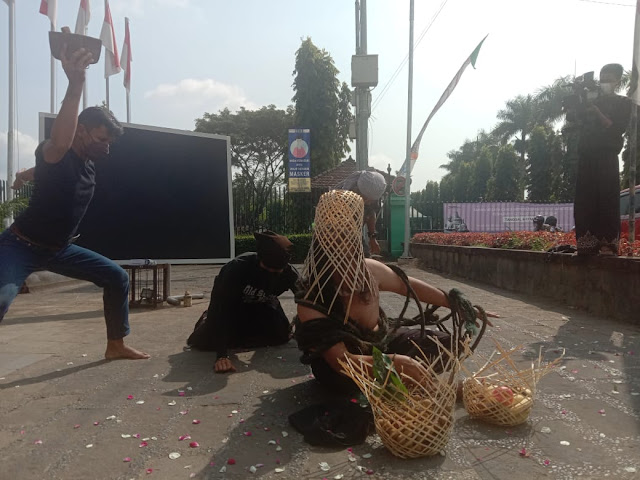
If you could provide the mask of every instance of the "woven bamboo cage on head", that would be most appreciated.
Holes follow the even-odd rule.
[[[351,191],[333,190],[322,195],[316,208],[311,246],[305,261],[302,275],[309,283],[305,300],[312,303],[318,303],[328,306],[327,310],[330,314],[342,297],[349,297],[344,306],[346,323],[354,296],[366,292],[376,296],[378,292],[377,284],[366,264],[362,241],[362,236],[364,204],[361,196]],[[331,283],[331,289],[325,288]]]
[[[522,350],[524,346],[517,346],[507,352],[495,339],[496,349],[481,368],[464,380],[463,385],[463,394],[464,406],[471,417],[500,426],[516,426],[527,421],[533,407],[538,383],[542,377],[549,373],[558,365],[564,354],[553,361],[542,364],[542,352],[540,350],[536,365],[533,361],[530,368],[519,369],[513,359],[514,354]],[[482,355],[475,353],[473,358],[482,359]],[[464,366],[463,370],[468,371]]]
[[[361,359],[355,360],[348,356],[345,361],[339,360],[345,374],[352,378],[369,402],[373,413],[376,430],[384,445],[396,456],[402,458],[414,458],[435,455],[444,451],[450,438],[454,419],[454,408],[456,399],[457,375],[460,365],[458,355],[447,350],[441,343],[434,339],[438,347],[439,354],[437,358],[431,357],[428,362],[423,352],[422,358],[418,360],[423,370],[424,380],[420,383],[404,373],[398,372],[403,384],[407,387],[408,393],[387,389],[390,385],[389,376],[382,384],[370,374],[372,366]],[[437,372],[433,365],[438,365]]]

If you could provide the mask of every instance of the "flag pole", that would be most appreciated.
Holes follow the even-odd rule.
[[[50,93],[51,98],[50,99],[50,113],[55,114],[56,112],[56,71],[55,60],[52,54],[50,60],[50,74],[51,78]],[[56,30],[56,26],[52,20],[50,23],[50,30],[55,33]]]
[[[109,91],[109,76],[107,76],[105,80],[106,80],[106,106],[108,110],[110,109],[109,104],[110,106]],[[105,61],[107,61],[106,56],[105,54]]]
[[[14,159],[15,153],[14,149],[15,141],[15,58],[16,51],[15,38],[15,0],[5,0],[9,9],[8,19],[9,23],[9,92],[7,146],[7,189],[6,197],[7,201],[11,201],[14,197],[11,185],[14,178]],[[11,212],[5,219],[5,227],[9,227],[13,220]]]
[[[409,244],[410,240],[410,187],[411,171],[410,166],[412,127],[412,110],[413,76],[413,60],[414,26],[414,0],[410,0],[409,39],[409,58],[408,63],[409,67],[408,80],[408,99],[407,120],[406,163],[407,167],[405,175],[405,220],[404,243],[404,250],[401,258],[406,259],[412,258],[410,254]]]
[[[128,40],[128,44],[125,46],[127,50],[127,64],[125,67],[126,69],[124,73],[126,79],[128,75],[129,80],[126,85],[126,113],[127,123],[131,123],[131,116],[130,93],[130,71],[131,53],[131,49],[129,29],[129,18],[125,16],[125,41]]]
[[[87,108],[88,104],[88,80],[86,77],[84,82],[83,89],[83,110]],[[84,33],[83,33],[86,37],[88,34],[88,27],[85,23],[84,29]]]

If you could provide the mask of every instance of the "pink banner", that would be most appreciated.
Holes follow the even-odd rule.
[[[565,203],[561,204],[547,203],[484,202],[482,203],[444,203],[444,232],[462,232],[466,231],[477,232],[526,231],[534,231],[533,218],[538,215],[545,217],[554,216],[557,220],[557,226],[564,231],[569,231],[574,227],[573,203]]]

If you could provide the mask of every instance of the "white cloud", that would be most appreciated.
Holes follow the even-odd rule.
[[[382,152],[377,152],[379,153],[370,154],[368,161],[369,166],[377,169],[378,170],[386,172],[389,164],[391,165],[392,170],[391,174],[395,174],[395,171],[401,167],[402,161],[393,159]]]
[[[258,105],[248,100],[243,90],[239,86],[225,84],[212,79],[194,79],[188,78],[173,84],[161,84],[152,90],[147,91],[144,95],[145,99],[157,100],[178,105],[189,108],[196,106],[212,111],[224,108],[228,108],[233,111],[242,106],[248,109],[254,109]]]
[[[144,15],[145,12],[144,5],[153,9],[158,7],[179,8],[185,8],[190,6],[190,0],[112,0],[110,5],[114,14],[118,16],[123,15],[135,17]]]
[[[16,172],[20,169],[30,168],[35,165],[35,159],[34,152],[38,144],[38,140],[25,133],[17,131],[17,135],[16,150],[15,149],[16,160],[14,166],[14,171]],[[7,131],[0,131],[0,178],[6,179],[7,175]]]

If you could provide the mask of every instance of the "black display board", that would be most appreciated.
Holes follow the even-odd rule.
[[[124,124],[125,134],[111,146],[111,153],[106,159],[96,162],[96,187],[94,197],[80,226],[77,244],[98,252],[114,260],[151,259],[176,263],[223,263],[234,257],[229,146],[229,137],[131,124]],[[55,117],[49,114],[40,114],[40,139],[48,138]]]

